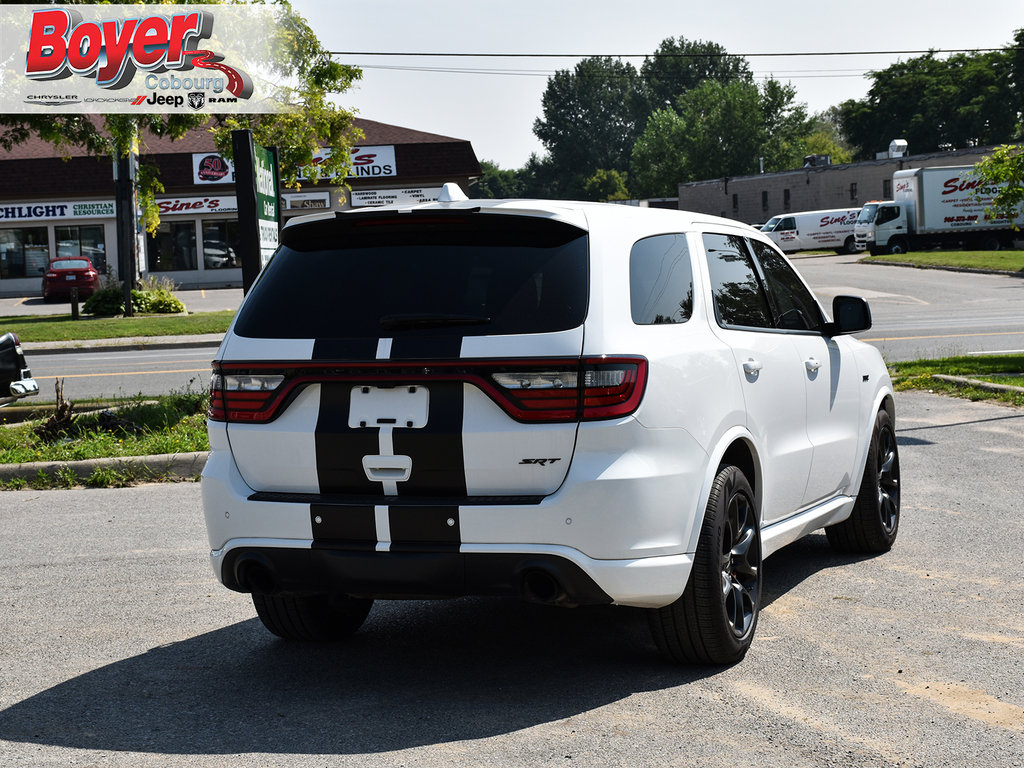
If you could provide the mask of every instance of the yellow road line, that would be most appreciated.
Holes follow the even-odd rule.
[[[47,374],[37,375],[36,378],[58,378],[62,379],[69,378],[84,378],[106,376],[122,376],[143,375],[164,374],[187,373],[210,373],[210,368],[202,369],[165,370],[153,371],[115,372],[107,373],[69,374],[68,375],[56,374]]]

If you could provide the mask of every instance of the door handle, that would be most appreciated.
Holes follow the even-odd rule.
[[[804,361],[805,366],[808,372],[815,372],[821,368],[822,363],[815,358],[812,357]]]
[[[741,364],[745,373],[749,375],[756,375],[763,368],[763,364],[759,361],[755,360],[751,358]]]

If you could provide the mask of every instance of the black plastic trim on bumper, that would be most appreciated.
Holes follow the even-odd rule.
[[[308,549],[244,547],[228,551],[222,565],[222,578],[226,587],[241,592],[316,594],[335,594],[387,599],[423,599],[468,596],[512,596],[530,601],[567,606],[610,604],[612,600],[578,565],[562,557],[521,553],[464,553],[448,551],[399,551],[383,552],[321,546]]]
[[[541,495],[521,496],[465,496],[461,497],[405,496],[362,496],[331,494],[265,492],[255,492],[248,497],[248,501],[346,506],[432,506],[493,506],[536,505],[541,503],[545,497]]]

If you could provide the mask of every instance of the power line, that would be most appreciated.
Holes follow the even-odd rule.
[[[739,57],[743,58],[840,56],[913,55],[963,53],[985,53],[990,52],[1024,50],[1018,47],[1009,46],[1000,48],[923,49],[918,50],[856,51],[782,52],[740,53],[715,52],[697,53],[658,53],[636,54],[612,53],[601,54],[559,53],[479,53],[366,51],[329,51],[329,55],[340,56],[426,57],[485,58],[569,58],[573,59],[594,58],[724,58]]]
[[[540,77],[551,77],[558,73],[554,70],[479,68],[463,67],[446,67],[358,64],[360,68],[370,70],[432,73]],[[789,70],[769,72],[753,71],[753,77],[764,79],[769,77],[791,79],[864,77],[868,70],[860,69],[846,69],[842,70]],[[628,76],[601,72],[594,75],[605,79],[626,79]]]

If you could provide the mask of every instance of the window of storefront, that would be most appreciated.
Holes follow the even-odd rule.
[[[45,227],[21,228],[0,229],[0,279],[36,277],[49,265],[49,252],[48,233]]]
[[[203,252],[205,269],[215,269],[240,267],[241,263],[238,249],[238,220],[212,220],[203,222]]]
[[[94,267],[102,276],[106,271],[106,256],[104,232],[104,225],[89,225],[85,226],[55,226],[56,257],[86,257],[90,259]]]
[[[159,272],[197,270],[197,249],[195,220],[180,222],[161,221],[156,233],[147,237],[147,263],[149,272]]]

